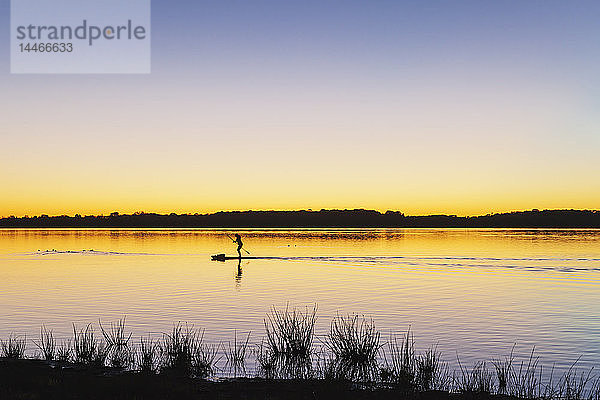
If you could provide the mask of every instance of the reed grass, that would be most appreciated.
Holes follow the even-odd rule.
[[[96,352],[91,364],[93,366],[98,367],[102,367],[106,365],[106,361],[108,357],[109,351],[109,347],[106,342],[101,340],[97,340],[96,345]]]
[[[442,354],[437,349],[437,345],[428,349],[423,353],[418,355],[416,359],[416,373],[415,380],[417,390],[421,391],[438,390],[446,390],[450,385],[450,378],[447,366],[442,360]]]
[[[92,326],[90,323],[78,331],[74,323],[73,326],[73,360],[75,363],[97,367],[104,367],[108,356],[109,348],[105,342],[95,337],[94,331]]]
[[[280,357],[275,360],[277,361],[276,365],[279,378],[284,379],[290,379],[301,380],[312,379],[315,375],[312,361],[312,357],[304,358],[294,358]]]
[[[140,372],[151,374],[154,374],[158,372],[160,366],[162,353],[160,343],[149,336],[145,339],[140,337],[140,343],[137,354],[137,367]]]
[[[163,351],[163,355],[161,369],[167,370],[189,376],[191,375],[193,351],[196,343],[196,332],[186,322],[185,326],[179,321],[173,328],[170,334],[163,334],[163,339],[161,345]]]
[[[275,379],[277,375],[277,357],[270,351],[270,347],[266,346],[263,339],[256,347],[254,351],[255,356],[257,364],[257,375],[269,380]]]
[[[457,389],[460,393],[469,394],[487,395],[492,394],[495,388],[494,379],[494,372],[489,369],[485,361],[477,362],[474,364],[473,368],[469,370],[463,367],[458,358],[461,375],[460,379],[458,380]]]
[[[491,361],[495,369],[497,382],[497,393],[502,395],[508,393],[514,359],[514,353],[515,344],[512,348],[509,356],[502,359],[496,359]]]
[[[163,334],[163,340],[160,346],[162,355],[160,368],[162,371],[190,377],[206,378],[215,374],[218,370],[217,365],[220,359],[219,352],[220,345],[208,344],[204,343],[204,331],[194,329],[193,326],[179,322],[173,328],[170,334]]]
[[[257,366],[256,372],[257,376],[270,380],[275,379],[291,379],[300,380],[311,379],[317,375],[313,364],[313,357],[306,358],[292,357],[280,354],[274,354],[263,340],[253,351],[256,360]]]
[[[323,350],[318,353],[318,356],[316,362],[315,372],[315,376],[323,380],[332,382],[333,381],[341,381],[347,379],[341,372],[336,363],[335,358],[331,354]]]
[[[56,343],[53,335],[53,331],[46,329],[44,325],[40,329],[40,337],[39,342],[34,340],[34,344],[39,348],[45,361],[53,361],[56,356]]]
[[[587,390],[589,382],[593,379],[592,375],[592,370],[588,370],[587,372],[580,372],[576,370],[576,365],[579,360],[579,357],[561,378],[558,383],[556,393],[556,397],[566,400],[582,400],[594,397],[594,385],[591,389],[588,394]]]
[[[409,328],[404,336],[401,338],[392,334],[387,344],[389,355],[389,359],[384,351],[384,365],[380,371],[381,381],[394,383],[406,389],[411,390],[414,388],[416,372],[416,358],[414,346],[414,338]]]
[[[269,378],[294,379],[307,379],[313,376],[312,359],[314,348],[314,328],[316,321],[316,305],[311,310],[307,307],[305,311],[294,308],[290,309],[289,303],[284,310],[279,310],[274,307],[264,320],[266,336],[264,340],[258,348],[257,359],[259,366],[259,373]]]
[[[303,312],[295,308],[290,310],[288,304],[284,310],[277,310],[274,306],[264,321],[266,336],[266,342],[269,352],[276,356],[283,356],[292,359],[306,359],[310,357],[313,349],[314,335],[314,328],[316,320],[316,306],[311,310],[307,309]]]
[[[409,327],[405,334],[398,336],[391,335],[387,343],[381,343],[380,336],[372,319],[356,315],[338,316],[332,320],[329,331],[321,338],[322,346],[315,346],[316,308],[300,311],[287,307],[281,310],[273,308],[265,320],[265,336],[256,344],[251,343],[249,333],[238,339],[237,330],[227,346],[205,343],[204,331],[182,322],[174,324],[171,331],[160,338],[142,337],[136,345],[131,342],[132,333],[126,332],[125,317],[105,327],[100,323],[101,336],[97,337],[91,323],[79,329],[73,323],[73,338],[57,342],[52,331],[42,325],[39,338],[32,341],[40,351],[39,356],[48,361],[72,362],[77,364],[95,367],[107,366],[151,374],[166,374],[205,379],[223,372],[221,361],[225,357],[225,367],[235,377],[246,376],[246,361],[250,353],[255,357],[257,375],[269,379],[317,379],[327,381],[348,381],[356,383],[373,383],[397,390],[400,396],[409,396],[433,390],[461,393],[474,398],[496,394],[517,399],[556,400],[600,400],[600,378],[593,370],[581,371],[577,368],[579,358],[558,379],[554,379],[554,367],[544,375],[534,346],[528,356],[517,364],[514,354],[515,345],[507,357],[474,363],[471,368],[464,368],[457,354],[459,370],[451,374],[436,345],[419,354],[415,350],[414,336]],[[26,357],[27,337],[10,334],[7,340],[0,340],[1,356],[6,359],[22,359]]]
[[[56,350],[56,357],[58,361],[64,362],[68,362],[72,361],[73,353],[71,345],[71,340],[63,340],[58,346]]]
[[[6,341],[0,340],[0,345],[2,352],[2,357],[12,359],[20,359],[24,358],[25,354],[26,344],[26,336],[17,336],[11,333]]]
[[[192,368],[191,372],[193,377],[202,378],[207,378],[216,374],[218,370],[217,364],[221,358],[219,355],[220,344],[207,344],[203,342],[203,332],[193,347],[192,360]]]
[[[331,323],[330,331],[327,335],[325,345],[331,351],[333,358],[331,368],[335,369],[335,376],[345,380],[367,382],[375,380],[378,375],[378,367],[377,356],[380,349],[380,334],[376,329],[374,321],[357,315],[350,315],[346,316],[337,316]]]
[[[600,400],[600,376],[598,376],[593,380],[589,395],[589,400]]]
[[[237,338],[237,333],[238,332],[234,331],[234,339],[233,344],[229,341],[227,351],[225,355],[227,360],[227,366],[230,373],[233,373],[234,377],[237,377],[238,373],[241,372],[245,375],[246,374],[246,370],[245,366],[247,350],[251,332],[247,334],[245,341],[238,343]]]
[[[110,366],[117,368],[129,368],[135,361],[135,357],[133,349],[129,345],[132,333],[125,333],[125,317],[117,322],[111,324],[109,329],[105,330],[101,323],[99,322],[102,334],[105,340],[106,344],[107,359]]]
[[[512,390],[509,392],[512,396],[520,398],[537,398],[542,397],[543,389],[541,381],[542,369],[539,365],[539,357],[535,355],[535,347],[533,347],[527,362],[523,361],[519,364],[518,370],[512,369],[511,377],[512,383]]]

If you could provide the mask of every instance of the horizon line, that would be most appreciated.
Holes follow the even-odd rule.
[[[220,213],[247,213],[254,212],[258,213],[279,212],[312,212],[316,213],[320,212],[343,211],[357,211],[376,212],[382,215],[389,213],[399,213],[407,217],[420,217],[443,216],[459,218],[472,218],[496,215],[519,213],[536,212],[577,211],[575,212],[600,212],[600,209],[586,209],[564,208],[540,209],[536,208],[495,212],[489,212],[485,214],[480,214],[464,215],[441,213],[425,214],[418,214],[410,215],[398,210],[389,210],[383,211],[375,209],[359,208],[324,208],[317,210],[309,208],[305,209],[275,209],[255,210],[251,209],[245,210],[224,210],[203,213],[197,212],[186,212],[182,213],[168,212],[164,213],[158,212],[154,212],[138,211],[130,213],[123,213],[116,211],[106,214],[102,213],[98,214],[85,214],[76,213],[71,215],[67,214],[57,214],[51,215],[43,213],[31,216],[27,214],[19,216],[12,215],[6,216],[0,216],[0,219],[52,218],[65,217],[74,218],[78,216],[83,217],[100,217],[123,216],[153,215],[168,216],[203,216],[214,215]]]

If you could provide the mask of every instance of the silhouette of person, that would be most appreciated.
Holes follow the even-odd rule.
[[[240,258],[242,257],[241,252],[242,246],[243,248],[243,243],[240,235],[239,234],[235,234],[235,238],[234,243],[237,243],[238,247],[237,248],[238,257]]]

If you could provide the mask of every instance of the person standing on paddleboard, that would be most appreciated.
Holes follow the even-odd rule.
[[[237,243],[238,247],[237,246],[238,257],[241,258],[241,250],[243,246],[243,243],[240,235],[236,233],[234,243]]]

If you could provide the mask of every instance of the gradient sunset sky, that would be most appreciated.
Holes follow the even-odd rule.
[[[156,0],[152,2],[152,73],[148,75],[11,75],[9,53],[9,0],[0,0],[0,188],[0,215],[81,214],[148,212],[212,212],[217,210],[355,208],[399,210],[409,214],[445,213],[467,215],[537,208],[600,208],[600,1],[178,1]]]

